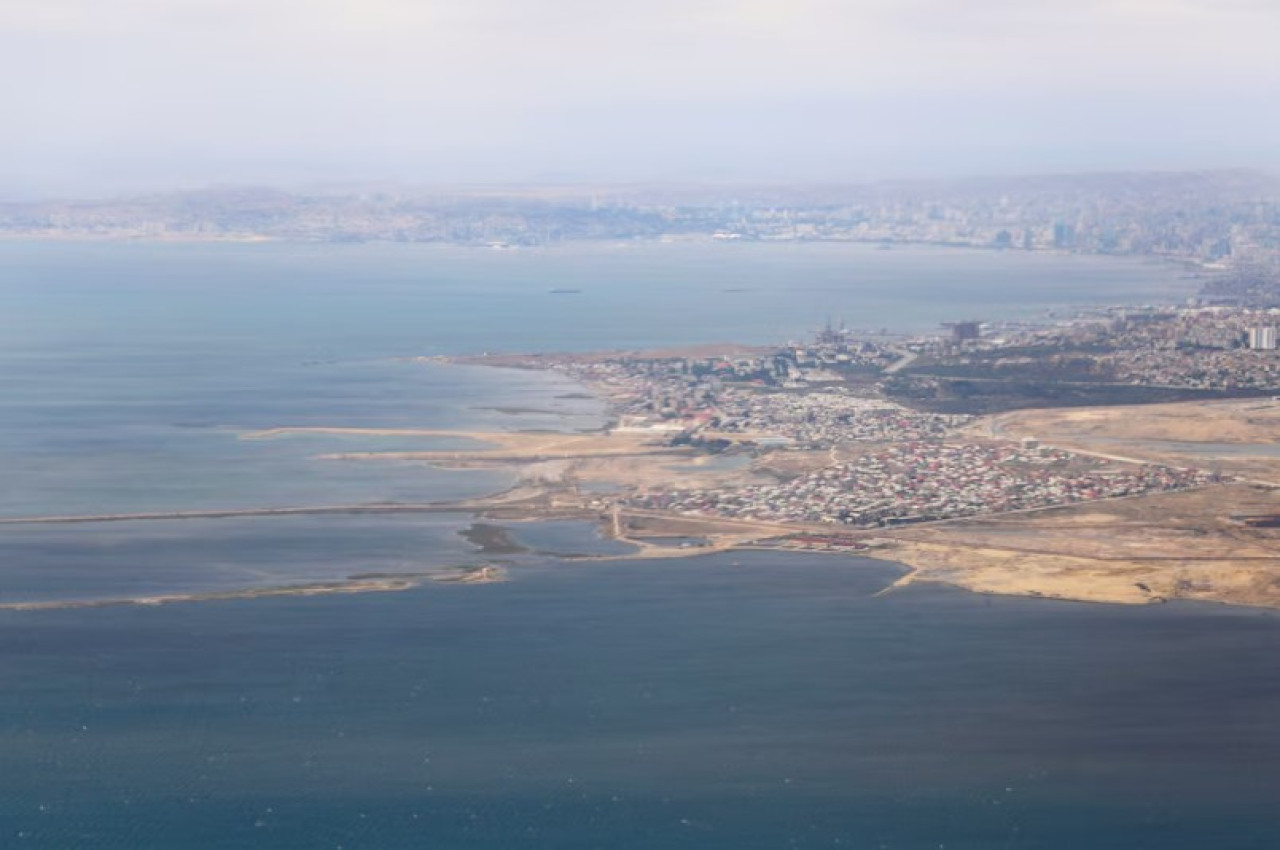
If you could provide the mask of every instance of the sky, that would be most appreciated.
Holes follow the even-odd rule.
[[[0,116],[0,197],[103,194],[227,183],[295,185],[368,180],[424,183],[861,181],[890,178],[1088,171],[1280,166],[1280,0],[115,0],[0,0]]]

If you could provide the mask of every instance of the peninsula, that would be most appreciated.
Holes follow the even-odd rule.
[[[636,545],[635,557],[682,557],[735,547],[851,553],[898,562],[911,569],[899,584],[937,580],[982,592],[1118,603],[1152,603],[1183,598],[1280,608],[1280,403],[1269,395],[1280,355],[1248,344],[1273,313],[1253,307],[1191,307],[1088,311],[1021,326],[966,325],[941,336],[884,340],[828,325],[811,340],[770,348],[715,346],[669,351],[459,358],[492,367],[557,370],[609,400],[612,421],[596,434],[395,431],[396,436],[468,437],[476,447],[443,451],[352,452],[322,456],[333,462],[412,461],[450,468],[501,467],[517,470],[520,484],[505,493],[456,505],[494,521],[573,517],[597,520],[607,535]],[[310,429],[280,428],[243,435],[248,439],[283,439]],[[1146,398],[1156,389],[1177,401],[1152,404],[1096,404]],[[1164,344],[1193,336],[1202,348],[1189,352]]]
[[[477,522],[462,535],[485,556],[529,553],[503,523],[556,519],[588,520],[631,549],[625,554],[573,554],[582,561],[687,556],[730,549],[802,550],[880,558],[907,567],[899,583],[944,582],[980,592],[1120,603],[1150,603],[1183,599],[1280,608],[1280,333],[1280,275],[1262,278],[1213,278],[1186,304],[1062,309],[1031,320],[989,322],[959,316],[935,333],[904,336],[828,323],[810,338],[769,346],[710,344],[665,350],[400,358],[408,362],[557,372],[579,385],[568,397],[597,396],[608,402],[608,424],[592,432],[439,429],[290,423],[238,435],[245,441],[277,441],[309,436],[395,437],[394,450],[332,451],[314,456],[315,464],[409,463],[449,469],[509,470],[512,485],[498,493],[459,501],[257,506],[163,512],[5,517],[3,525],[117,522],[356,514],[470,514]],[[301,595],[403,590],[430,579],[479,584],[502,579],[501,565],[474,570],[349,577],[348,581],[246,589],[246,595]],[[237,592],[106,600],[144,604],[238,597]],[[528,408],[490,408],[495,422]]]

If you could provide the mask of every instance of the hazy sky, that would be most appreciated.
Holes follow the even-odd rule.
[[[377,179],[421,181],[836,179],[1127,168],[1280,165],[1280,0],[0,0],[0,101],[6,132],[0,134],[0,194],[83,192],[209,183]]]

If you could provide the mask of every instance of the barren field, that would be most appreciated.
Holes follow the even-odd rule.
[[[609,485],[621,490],[673,485],[694,489],[738,487],[770,479],[745,464],[740,468],[725,468],[717,464],[717,457],[704,454],[692,448],[666,446],[664,436],[632,433],[593,433],[587,434],[457,431],[419,429],[309,428],[277,428],[244,434],[242,439],[275,439],[297,434],[321,433],[326,435],[399,436],[462,438],[481,444],[475,448],[421,451],[371,451],[330,453],[317,456],[321,460],[418,461],[448,468],[475,468],[512,467],[523,482],[567,487]]]
[[[1137,603],[1181,598],[1280,607],[1280,530],[1247,528],[1232,516],[1280,513],[1280,494],[1266,488],[1237,483],[1191,491],[1088,504],[1023,514],[961,520],[884,534],[898,542],[882,554],[918,569],[909,580],[940,580],[984,592],[1048,596],[1082,600]]]
[[[1280,403],[1268,400],[1249,399],[1241,400],[1066,409],[1030,410],[997,415],[975,425],[974,430],[980,433],[994,423],[996,429],[1015,435],[1024,432],[1045,438],[1097,438],[1113,440],[1148,440],[1215,443],[1267,443],[1280,438]]]
[[[683,556],[749,545],[782,535],[806,531],[860,538],[871,547],[854,554],[897,562],[914,569],[899,584],[921,581],[943,582],[986,593],[1038,596],[1084,601],[1135,604],[1183,599],[1280,608],[1280,529],[1250,529],[1232,517],[1280,512],[1280,492],[1239,482],[1199,490],[1101,502],[1015,514],[948,521],[898,529],[846,531],[837,526],[772,523],[676,515],[663,512],[624,510],[610,518],[612,535],[644,546],[635,557]],[[676,536],[701,537],[707,545],[690,550],[644,544],[646,539]]]
[[[1074,409],[1028,410],[988,417],[969,427],[973,434],[997,434],[1009,437],[1033,436],[1057,447],[1155,463],[1213,469],[1227,475],[1280,486],[1280,423],[1280,401],[1250,399],[1240,400]]]
[[[664,454],[674,456],[692,456],[693,450],[668,447],[653,436],[642,434],[569,434],[558,432],[492,432],[413,429],[316,428],[300,427],[245,433],[242,439],[273,439],[297,434],[320,433],[328,435],[401,436],[460,438],[481,442],[482,448],[417,451],[386,451],[344,452],[321,455],[321,459],[381,459],[386,460],[528,462],[594,457]]]
[[[655,453],[637,456],[581,458],[573,461],[566,472],[565,481],[575,485],[611,485],[621,490],[677,486],[690,489],[710,489],[735,488],[773,480],[754,469],[754,463],[738,468],[723,468],[716,465],[714,456],[698,455],[680,455]]]

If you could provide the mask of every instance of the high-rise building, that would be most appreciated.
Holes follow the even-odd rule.
[[[1076,246],[1076,230],[1074,226],[1067,223],[1059,222],[1054,225],[1053,232],[1054,247],[1060,249],[1068,249]]]
[[[1276,327],[1272,326],[1250,328],[1248,332],[1248,345],[1251,350],[1276,350],[1278,336]]]

